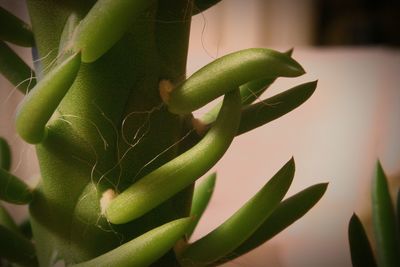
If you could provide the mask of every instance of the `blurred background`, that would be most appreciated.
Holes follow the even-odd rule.
[[[270,177],[294,155],[296,162],[296,176],[288,196],[316,183],[329,182],[328,190],[320,202],[303,218],[263,246],[225,266],[280,266],[284,267],[351,266],[347,237],[347,224],[353,212],[357,212],[366,225],[370,225],[370,184],[378,157],[389,176],[393,192],[398,191],[400,169],[400,31],[400,2],[385,0],[324,0],[224,0],[213,8],[193,17],[188,66],[188,74],[192,73],[209,62],[227,53],[250,47],[267,47],[283,51],[295,47],[293,57],[303,65],[307,72],[303,77],[292,79],[279,79],[260,99],[266,98],[305,81],[319,79],[317,91],[306,103],[289,114],[263,127],[236,139],[226,155],[214,169],[218,171],[217,187],[210,204],[193,238],[197,239],[219,225],[265,184]],[[0,76],[0,135],[5,136],[12,144],[15,159],[13,169],[16,174],[29,180],[38,174],[33,148],[21,142],[12,128],[16,107],[22,96]],[[22,1],[0,0],[1,5],[29,21]],[[30,51],[21,49],[18,53],[29,61]],[[20,207],[8,206],[15,211]],[[200,115],[206,108],[196,112]]]

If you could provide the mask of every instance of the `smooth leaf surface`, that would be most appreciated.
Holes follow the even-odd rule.
[[[256,100],[273,82],[275,79],[262,78],[257,80],[251,81],[239,87],[241,98],[242,105],[245,106],[250,104]],[[206,124],[210,124],[214,122],[217,116],[222,105],[222,102],[220,102],[205,114],[200,120]]]
[[[241,120],[237,136],[245,133],[272,121],[288,113],[303,104],[314,92],[317,85],[317,81],[302,84],[262,101],[243,108]]]
[[[289,162],[285,164],[261,190],[224,223],[207,235],[191,244],[187,248],[182,255],[182,262],[188,266],[200,266],[210,264],[222,258],[239,246],[258,229],[258,228],[270,215],[279,204],[289,188],[294,176],[295,168],[293,157]]]
[[[174,246],[174,245],[179,239],[183,237],[191,223],[191,218],[183,218],[167,223],[152,230],[118,247],[117,248],[91,260],[74,265],[72,267],[141,267],[149,265],[158,259]]]
[[[196,72],[185,81],[172,90],[169,94],[165,94],[161,93],[163,100],[168,106],[170,112],[178,114],[187,114],[205,105],[220,96],[232,90],[235,90],[247,82],[263,78],[292,77],[300,76],[305,73],[301,65],[285,53],[281,53],[273,50],[260,48],[255,48],[243,50],[229,54],[215,60]]]
[[[18,112],[16,120],[16,129],[19,135],[27,142],[33,144],[39,143],[45,139],[46,135],[46,125],[52,115],[73,83],[80,67],[80,54],[78,53],[71,56],[62,63],[56,67],[43,78],[31,91],[24,100]]]
[[[132,24],[146,8],[151,5],[154,1],[150,0],[120,1],[110,0],[98,0],[86,16],[81,22],[79,26],[75,43],[75,52],[82,51],[82,62],[89,63],[95,61],[105,53],[119,40]]]
[[[192,234],[204,212],[207,207],[214,190],[216,179],[216,173],[213,173],[204,179],[200,184],[196,184],[193,196],[192,204],[191,209],[191,215],[193,218],[193,222],[187,234],[189,238]]]
[[[141,216],[185,188],[206,173],[223,155],[230,145],[236,133],[240,117],[240,111],[241,107],[239,91],[237,90],[229,93],[225,96],[224,103],[216,122],[199,143],[184,153],[145,176],[131,186],[115,198],[110,204],[106,211],[106,215],[110,222],[117,224],[125,223]]]
[[[0,168],[0,199],[10,203],[19,204],[25,204],[29,203],[32,199],[32,192],[30,188],[23,182],[21,180],[10,173]]]
[[[33,35],[30,29],[29,25],[28,25],[20,19],[6,10],[0,6],[0,40],[2,40],[13,43],[17,45],[29,47],[34,45],[34,40]]]
[[[325,192],[328,184],[320,184],[314,185],[296,194],[281,202],[278,206],[259,228],[242,244],[231,253],[222,259],[221,263],[231,260],[244,254],[252,250],[261,245],[275,236],[306,214],[321,198]]]
[[[372,249],[365,231],[363,226],[360,220],[356,214],[353,214],[350,220],[348,230],[349,241],[351,256],[352,263],[353,267],[376,267],[377,265],[373,253]]]
[[[373,180],[372,189],[372,213],[378,258],[378,265],[384,267],[391,267],[400,266],[400,253],[398,236],[396,226],[396,218],[387,183],[387,178],[379,161],[376,168],[376,174]]]

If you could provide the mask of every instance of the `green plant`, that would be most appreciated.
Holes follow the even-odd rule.
[[[296,108],[309,98],[315,90],[316,82],[305,83],[256,104],[252,104],[276,78],[301,76],[305,71],[291,56],[291,51],[283,53],[261,48],[244,50],[219,58],[186,79],[185,74],[188,40],[191,16],[219,2],[207,0],[145,0],[127,1],[105,0],[43,1],[27,0],[33,32],[21,21],[2,9],[0,15],[2,22],[0,37],[7,42],[33,47],[36,83],[30,77],[33,72],[3,41],[0,46],[0,71],[23,93],[27,93],[16,117],[16,130],[27,143],[35,144],[41,171],[41,179],[37,188],[31,189],[9,172],[9,155],[6,142],[1,142],[0,198],[11,203],[28,204],[34,244],[22,233],[3,208],[0,229],[0,256],[8,261],[29,266],[50,266],[59,261],[78,266],[200,266],[220,264],[243,254],[266,241],[304,215],[324,195],[326,184],[315,185],[283,201],[294,175],[294,159],[290,160],[259,192],[222,225],[191,245],[187,241],[208,203],[215,180],[214,174],[194,189],[194,182],[207,172],[223,155],[236,135],[242,134],[277,118]],[[190,113],[223,94],[225,101],[197,120]]]
[[[399,225],[400,203],[400,191],[397,197],[397,217],[393,206],[388,187],[386,176],[380,162],[378,162],[372,186],[372,213],[373,225],[376,243],[377,261],[376,260],[372,248],[360,219],[355,213],[350,220],[348,234],[351,253],[352,263],[354,267],[367,267],[371,266],[388,267],[395,267],[400,265],[400,229]]]

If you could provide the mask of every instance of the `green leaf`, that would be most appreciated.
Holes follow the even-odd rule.
[[[8,41],[17,45],[23,46],[30,47],[34,45],[34,40],[33,35],[30,29],[30,26],[0,6],[0,40]]]
[[[7,142],[4,138],[0,137],[0,168],[5,169],[3,170],[9,171],[11,166],[11,155],[10,148]]]
[[[310,82],[299,85],[265,100],[243,108],[241,121],[237,135],[239,135],[252,130],[276,119],[290,112],[305,102],[314,92],[317,85],[317,81]]]
[[[1,41],[0,42],[0,73],[16,87],[20,92],[25,93],[35,86],[36,82],[35,77],[35,73],[8,45]]]
[[[257,230],[242,244],[231,253],[225,256],[220,263],[228,261],[240,256],[252,250],[261,245],[275,236],[306,214],[321,198],[325,192],[327,187],[326,183],[314,185],[304,190],[281,202],[273,212]]]
[[[8,229],[12,231],[18,232],[19,230],[15,222],[6,209],[0,204],[0,225],[1,225]]]
[[[119,195],[112,201],[106,211],[106,215],[109,221],[115,224],[120,224],[128,222],[143,215],[166,200],[182,190],[206,173],[223,155],[230,145],[236,133],[240,117],[240,108],[241,108],[239,91],[237,90],[226,94],[224,103],[216,122],[203,138],[200,142],[184,153],[142,178]]]
[[[154,262],[162,256],[173,247],[178,240],[183,237],[191,223],[191,218],[183,218],[167,223],[148,232],[100,256],[88,261],[73,265],[73,267],[126,267],[138,267],[147,266]]]
[[[363,226],[357,215],[354,213],[350,220],[349,225],[348,232],[352,263],[353,267],[375,267],[377,266],[372,250],[371,246],[369,242]]]
[[[289,188],[294,176],[295,168],[293,157],[289,162],[284,165],[279,171],[261,190],[224,223],[204,237],[190,245],[184,250],[181,258],[183,263],[189,263],[202,266],[203,265],[211,264],[231,252],[239,246],[256,231],[259,226],[267,219],[279,204]]]
[[[251,81],[239,87],[241,97],[241,101],[243,106],[248,105],[255,101],[275,80],[275,79],[262,78],[257,80]],[[222,102],[220,102],[210,110],[201,118],[201,122],[205,124],[210,124],[214,122],[222,105]]]
[[[262,78],[255,80],[251,81],[244,84],[239,87],[240,91],[242,106],[246,106],[252,103],[260,97],[270,86],[277,78]],[[220,102],[205,114],[200,120],[205,124],[210,124],[214,122],[222,105],[222,102]],[[283,53],[290,57],[293,53],[293,49]]]
[[[77,35],[74,46],[76,51],[81,51],[82,55],[82,62],[89,63],[95,61],[104,54],[118,41],[134,22],[154,1],[150,0],[121,1],[109,0],[98,0],[94,5],[86,16],[81,22],[77,31]]]
[[[209,8],[215,5],[220,2],[222,1],[220,0],[194,0],[194,5],[192,15],[195,15],[203,12]]]
[[[194,218],[191,226],[187,234],[189,238],[192,234],[204,212],[207,207],[214,190],[216,178],[216,173],[213,173],[207,177],[198,185],[196,185],[193,196],[192,204],[191,209],[191,216]]]
[[[298,63],[285,53],[281,53],[273,50],[258,48],[244,50],[229,54],[217,59],[199,70],[186,80],[175,88],[171,88],[171,92],[160,92],[164,102],[167,104],[170,112],[178,114],[187,114],[205,105],[211,101],[224,94],[239,87],[247,82],[263,78],[276,78],[280,76],[287,77],[295,77],[304,74],[304,70]]]
[[[74,81],[80,66],[80,53],[71,56],[51,71],[34,87],[24,100],[18,112],[16,120],[16,129],[20,136],[27,142],[33,144],[37,144],[44,140],[47,134],[46,124],[62,100]]]
[[[36,256],[35,249],[33,245],[30,241],[26,239],[19,233],[9,229],[2,225],[0,225],[0,256],[10,261],[24,266],[33,267],[38,266]]]
[[[377,162],[376,174],[373,180],[372,189],[372,211],[373,223],[376,241],[378,260],[379,266],[386,267],[391,267],[400,266],[400,253],[398,236],[396,226],[396,218],[387,183],[387,178],[379,161]]]
[[[16,177],[10,173],[0,168],[0,199],[10,203],[19,204],[25,204],[29,203],[32,199],[32,192],[30,188],[26,184]]]

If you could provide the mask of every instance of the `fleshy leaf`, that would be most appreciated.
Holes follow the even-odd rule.
[[[222,261],[220,263],[228,261],[240,256],[252,250],[261,245],[275,236],[306,214],[321,198],[325,192],[328,184],[320,184],[314,185],[296,194],[281,202],[273,212],[257,230],[242,244],[231,253],[223,257]]]
[[[252,130],[278,118],[288,113],[302,104],[314,93],[317,85],[317,81],[310,82],[299,85],[265,100],[243,108],[241,121],[237,135],[239,135]]]
[[[371,246],[369,242],[363,226],[360,220],[356,214],[353,214],[350,220],[349,225],[348,232],[352,263],[353,267],[375,267],[377,266],[372,250]]]
[[[259,98],[270,86],[277,78],[262,78],[255,80],[251,81],[244,84],[239,87],[241,96],[242,105],[245,106],[249,105]],[[205,124],[210,124],[214,122],[222,105],[222,102],[220,102],[207,112],[200,120]],[[291,57],[292,53],[293,53],[293,49],[284,52],[287,56]]]
[[[74,46],[76,51],[82,51],[82,62],[89,63],[95,61],[105,53],[119,40],[132,24],[148,6],[149,6],[155,1],[149,0],[121,1],[108,0],[98,0],[94,5],[86,16],[81,22],[77,30],[77,35]]]
[[[109,221],[116,224],[120,224],[128,222],[141,216],[185,188],[206,173],[223,155],[230,145],[236,133],[240,117],[240,110],[241,108],[239,90],[235,90],[225,95],[224,103],[216,122],[203,138],[200,142],[184,153],[145,176],[131,186],[115,198],[110,204],[106,211],[106,215]]]
[[[0,199],[10,203],[19,204],[25,204],[29,203],[32,199],[32,192],[30,188],[23,182],[21,180],[10,173],[0,168]]]
[[[213,263],[231,252],[239,246],[256,231],[259,226],[267,219],[279,204],[289,188],[294,176],[295,168],[293,157],[289,162],[285,164],[261,190],[224,223],[210,233],[187,247],[183,252],[181,258],[183,263],[188,263],[201,266]]]
[[[167,223],[152,230],[106,253],[91,260],[74,265],[73,267],[120,267],[140,267],[149,265],[158,259],[171,249],[179,239],[183,237],[191,223],[191,218],[183,218]]]
[[[380,162],[377,162],[376,174],[373,180],[372,191],[372,210],[373,224],[374,228],[379,266],[387,267],[394,266],[400,266],[400,262],[399,251],[400,253],[398,236],[396,226],[396,218],[387,183],[387,179]]]
[[[199,70],[186,80],[175,88],[171,88],[172,92],[161,92],[162,99],[168,106],[170,112],[178,114],[187,114],[205,105],[218,97],[223,95],[228,92],[236,89],[247,82],[263,78],[292,77],[300,76],[305,73],[301,65],[286,54],[278,52],[273,50],[260,48],[254,48],[243,50],[229,54],[217,59]]]
[[[11,155],[10,148],[7,142],[4,138],[0,137],[0,168],[5,169],[3,170],[9,171],[11,166]]]
[[[0,73],[16,87],[20,92],[25,93],[35,86],[36,82],[35,75],[34,71],[6,44],[2,41],[0,41]]]
[[[207,177],[198,185],[196,185],[193,196],[192,204],[191,209],[191,215],[194,219],[189,231],[187,232],[187,236],[190,237],[197,225],[207,206],[212,195],[214,190],[216,178],[216,173],[213,173]]]
[[[251,81],[239,87],[241,97],[241,101],[243,106],[248,105],[255,101],[276,79],[262,78],[257,80]],[[205,114],[201,119],[202,123],[209,124],[214,122],[222,105],[222,102],[220,102]]]
[[[30,47],[34,45],[34,40],[33,35],[30,29],[29,25],[28,25],[20,19],[6,10],[0,6],[0,40],[2,40],[13,43],[20,46]]]
[[[80,53],[71,56],[51,71],[34,87],[24,100],[18,112],[16,122],[16,129],[20,136],[28,143],[37,144],[44,140],[47,134],[46,130],[46,125],[52,115],[73,83],[80,67]]]

